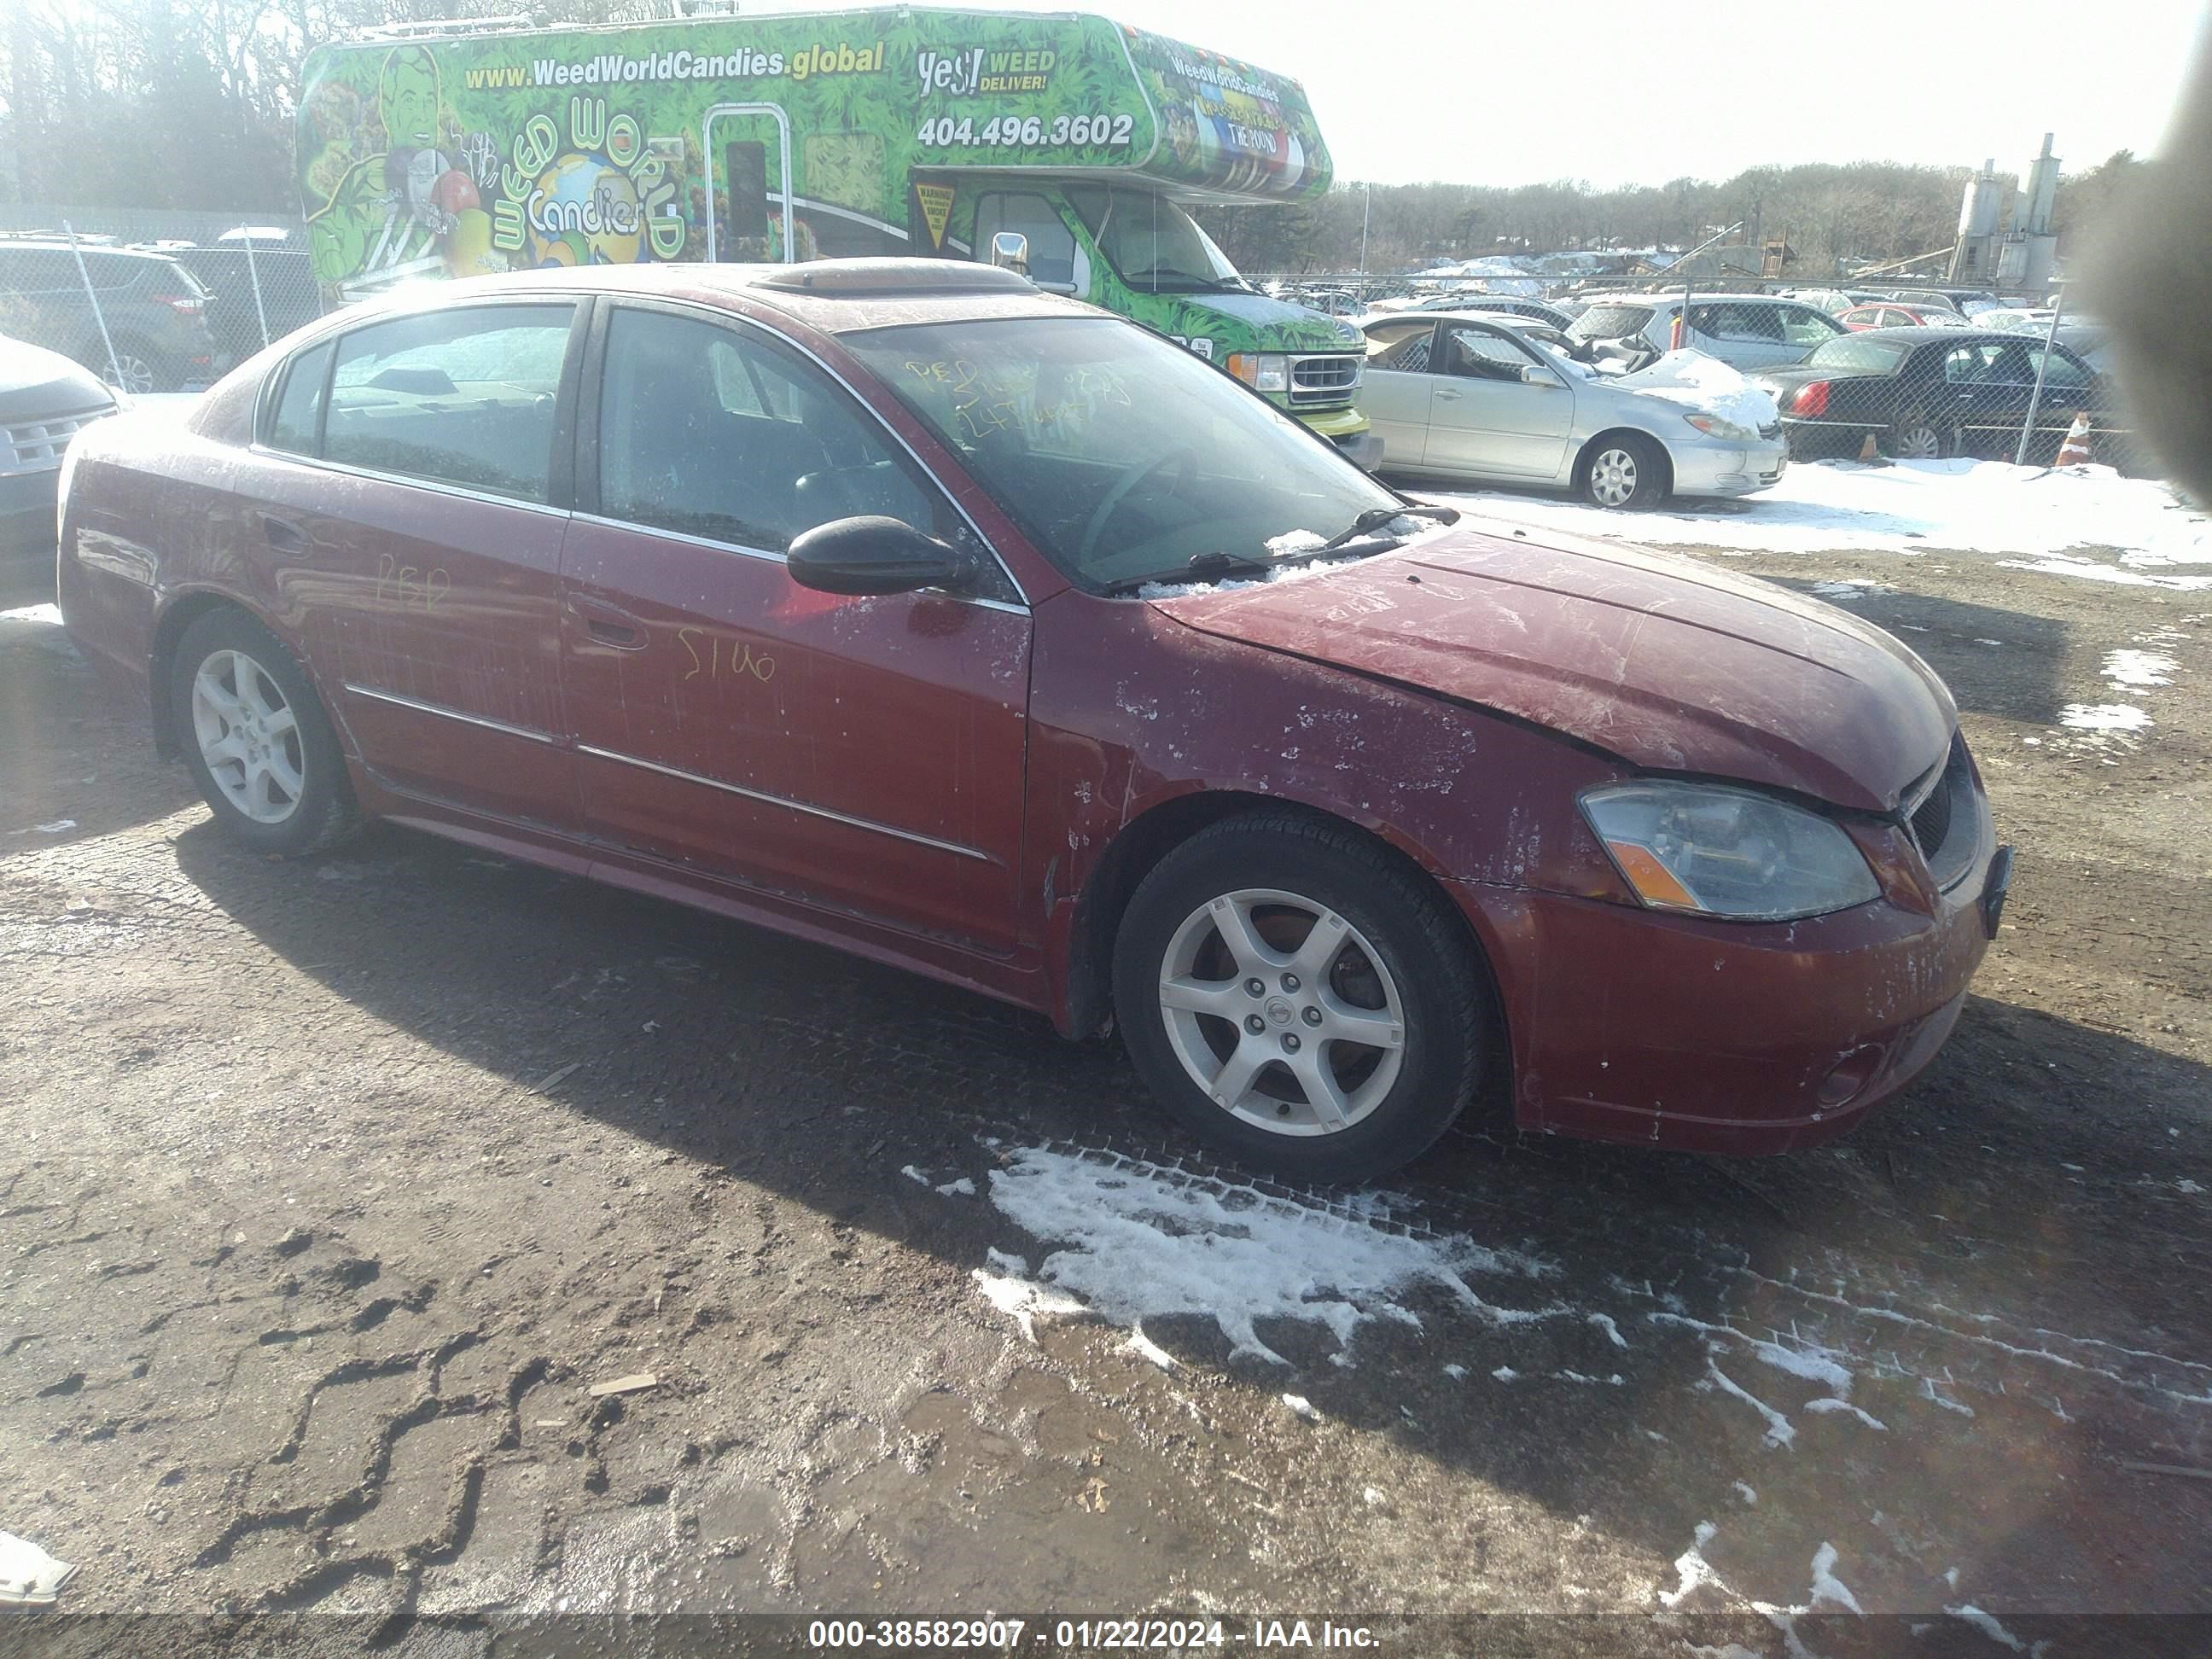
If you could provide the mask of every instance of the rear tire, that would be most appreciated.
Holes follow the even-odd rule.
[[[1923,411],[1915,410],[1901,416],[1877,441],[1882,453],[1894,459],[1950,459],[1960,453],[1957,428],[1942,427]]]
[[[1157,1098],[1200,1138],[1246,1165],[1300,1182],[1358,1182],[1386,1174],[1423,1153],[1480,1091],[1499,1054],[1498,1007],[1485,963],[1442,897],[1389,853],[1346,829],[1306,815],[1275,812],[1231,818],[1202,831],[1164,857],[1133,896],[1117,933],[1114,968],[1115,1011],[1132,1060]]]
[[[226,605],[190,623],[179,642],[168,672],[172,720],[190,769],[219,827],[234,842],[263,855],[291,858],[321,851],[345,837],[360,822],[341,751],[329,719],[302,668],[276,635],[246,612]]]
[[[1578,489],[1583,498],[1593,505],[1613,510],[1638,510],[1656,507],[1665,499],[1670,489],[1670,470],[1664,451],[1656,441],[1639,434],[1622,433],[1597,439],[1578,467]]]

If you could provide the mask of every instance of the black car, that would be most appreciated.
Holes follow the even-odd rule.
[[[207,290],[174,259],[161,254],[25,236],[0,239],[0,331],[61,352],[131,393],[179,391],[208,384],[216,378],[215,348],[207,324]]]
[[[243,243],[220,246],[167,247],[161,251],[185,269],[210,292],[209,319],[220,369],[227,370],[271,342],[315,319],[322,313],[309,257],[304,251],[258,243],[250,256]]]
[[[115,411],[116,403],[106,386],[88,371],[55,353],[0,337],[0,608],[52,600],[55,592],[57,548],[57,485],[65,450],[78,429]]]
[[[2033,397],[2046,346],[2038,337],[1991,331],[1923,326],[1852,333],[1820,346],[1802,364],[1760,371],[1749,378],[1777,400],[1793,458],[1856,453],[1869,433],[1883,453],[1901,459],[1937,459],[1964,455],[2012,456]],[[2051,463],[2077,410],[2096,418],[2112,409],[2112,389],[2095,372],[2064,346],[2052,346],[2029,458],[2039,465]]]

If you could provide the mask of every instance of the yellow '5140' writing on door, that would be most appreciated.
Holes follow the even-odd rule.
[[[682,678],[687,682],[703,675],[714,681],[747,674],[763,684],[773,678],[776,665],[774,657],[755,653],[748,643],[739,641],[724,641],[720,635],[708,634],[701,639],[701,630],[680,629],[677,637],[690,658],[690,668]],[[709,647],[703,659],[698,647],[702,642]]]

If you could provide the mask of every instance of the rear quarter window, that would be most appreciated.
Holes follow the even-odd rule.
[[[1643,332],[1655,314],[1651,307],[1623,306],[1595,306],[1574,322],[1570,331],[1578,339],[1613,339],[1630,337]]]
[[[272,447],[303,456],[318,453],[322,411],[328,387],[331,344],[326,341],[294,357],[284,369],[282,383],[271,408],[264,441]]]

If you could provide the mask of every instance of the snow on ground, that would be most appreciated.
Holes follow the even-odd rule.
[[[2069,729],[2094,732],[2134,732],[2148,728],[2154,722],[2147,711],[2136,705],[2121,703],[2094,705],[2071,702],[2062,710],[2059,724]]]
[[[1497,491],[1423,495],[1485,518],[1656,545],[1692,545],[1760,552],[1883,551],[1911,555],[1937,550],[1996,554],[2027,562],[2020,568],[2180,589],[2212,588],[2212,574],[2164,574],[2171,566],[2212,566],[2212,523],[2160,482],[2122,477],[2111,468],[2093,465],[2055,471],[1960,459],[1865,465],[1855,462],[1796,464],[1769,490],[1732,502],[1674,501],[1663,511],[1630,514],[1601,509],[1565,497]],[[2066,556],[2078,552],[2115,555],[2118,563],[2091,556]]]
[[[1468,1238],[1410,1236],[1346,1207],[1340,1211],[1268,1195],[1253,1188],[1194,1181],[1173,1170],[1109,1155],[1036,1149],[1016,1152],[989,1176],[991,1201],[1002,1213],[1054,1249],[1041,1262],[1035,1284],[979,1272],[976,1282],[994,1304],[1024,1322],[1037,1310],[1060,1310],[1042,1298],[1079,1298],[1080,1306],[1118,1326],[1139,1331],[1146,1319],[1181,1314],[1212,1319],[1238,1352],[1286,1364],[1256,1333],[1260,1320],[1290,1319],[1322,1323],[1346,1352],[1359,1326],[1377,1318],[1419,1326],[1420,1320],[1397,1299],[1411,1289],[1440,1287],[1471,1311],[1500,1324],[1550,1316],[1554,1312],[1493,1307],[1474,1291],[1464,1275],[1480,1273],[1539,1279],[1547,1269],[1525,1256],[1482,1247]]]
[[[50,603],[0,611],[0,622],[14,622],[60,625],[64,620],[58,605]]]
[[[2104,677],[2118,690],[2140,690],[2171,684],[2171,676],[2179,665],[2176,659],[2166,653],[2124,648],[2109,653],[2104,660]]]

